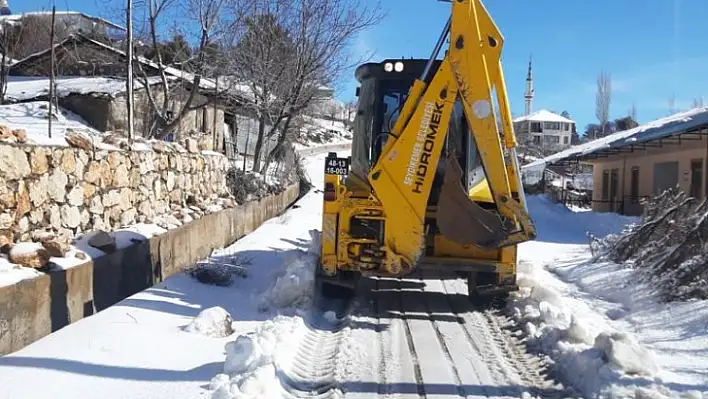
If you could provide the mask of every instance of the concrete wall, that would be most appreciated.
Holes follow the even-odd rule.
[[[160,235],[92,260],[67,270],[54,272],[36,278],[24,280],[10,286],[0,287],[0,355],[12,353],[65,326],[100,311],[181,271],[186,267],[209,256],[212,250],[226,246],[254,230],[265,221],[278,215],[297,199],[300,185],[293,184],[280,194],[208,215]]]
[[[689,194],[691,187],[691,161],[698,160],[702,162],[699,192],[701,197],[705,197],[708,180],[705,164],[705,160],[708,156],[708,141],[704,138],[699,139],[695,139],[682,141],[680,145],[666,144],[662,147],[643,150],[637,150],[633,153],[624,154],[592,161],[593,167],[593,210],[603,212],[620,210],[621,203],[624,199],[624,214],[639,215],[642,211],[641,205],[631,197],[632,174],[632,168],[638,168],[638,198],[650,197],[656,194],[654,184],[654,166],[659,163],[677,161],[678,165],[678,173],[677,177],[679,188]],[[603,172],[613,170],[617,170],[618,181],[617,194],[614,198],[609,196],[609,189],[607,199],[603,199],[602,192]]]

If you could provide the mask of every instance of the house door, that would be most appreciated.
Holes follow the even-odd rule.
[[[661,194],[665,190],[677,187],[679,179],[678,173],[679,169],[678,160],[673,162],[656,163],[654,166],[653,187],[653,194],[657,195]]]
[[[702,179],[703,179],[702,175],[703,163],[702,159],[695,159],[691,161],[691,172],[690,191],[690,195],[695,198],[700,199],[701,197]]]

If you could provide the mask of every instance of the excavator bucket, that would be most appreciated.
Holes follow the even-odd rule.
[[[461,182],[463,174],[461,167],[453,155],[446,156],[446,162],[444,179],[437,205],[436,222],[442,234],[451,240],[462,245],[473,245],[485,248],[491,248],[496,243],[504,239],[507,234],[504,229],[504,225],[500,217],[486,210],[469,198],[468,194]]]

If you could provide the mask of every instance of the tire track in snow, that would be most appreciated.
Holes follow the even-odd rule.
[[[292,358],[281,367],[276,369],[277,376],[280,382],[283,398],[339,398],[343,396],[337,388],[335,361],[338,355],[344,329],[349,325],[352,301],[343,301],[337,304],[339,309],[322,309],[315,306],[305,320],[307,330],[301,340],[297,350]],[[333,321],[327,318],[325,312],[337,310],[344,313],[339,319]]]

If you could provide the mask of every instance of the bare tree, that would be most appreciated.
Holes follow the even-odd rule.
[[[283,147],[292,136],[291,127],[293,120],[319,98],[318,88],[322,85],[330,85],[340,77],[342,73],[363,60],[351,54],[350,50],[352,42],[358,34],[378,22],[382,16],[379,5],[368,6],[360,0],[274,0],[257,2],[251,10],[245,31],[233,40],[232,70],[235,77],[248,86],[253,99],[248,105],[258,121],[258,134],[254,157],[254,170],[264,171],[272,160],[283,152]],[[265,140],[276,140],[275,147],[262,157],[261,151]]]
[[[628,116],[631,117],[632,120],[637,121],[636,116],[636,106],[634,102],[633,102],[630,107],[629,111],[628,112]]]
[[[601,126],[602,135],[604,136],[607,123],[609,120],[609,112],[612,94],[611,79],[610,74],[603,71],[601,71],[597,79],[597,88],[595,104],[595,114]]]
[[[231,24],[220,17],[227,0],[189,0],[185,3],[174,0],[142,0],[146,18],[142,32],[142,36],[147,44],[141,54],[149,53],[152,64],[146,66],[145,58],[139,60],[140,52],[135,53],[136,77],[145,91],[152,117],[151,124],[145,133],[148,137],[162,139],[176,129],[189,112],[209,104],[229,89],[225,85],[221,85],[217,94],[214,82],[205,76],[217,74],[211,66],[219,64],[208,58],[209,53],[213,52],[212,43],[218,41],[225,24]],[[180,23],[182,27],[173,27],[172,31],[175,43],[184,36],[193,36],[197,46],[192,50],[187,45],[174,47],[166,46],[160,35],[163,22],[171,19],[169,12],[178,12],[186,21],[171,20],[173,24]],[[155,79],[154,69],[161,84],[153,85],[150,79]],[[201,92],[209,93],[210,97],[202,99]],[[196,26],[196,31],[188,31],[190,26]],[[178,61],[180,65],[169,65]]]

